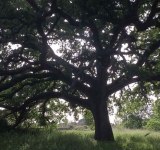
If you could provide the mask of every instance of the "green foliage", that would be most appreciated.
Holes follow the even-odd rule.
[[[91,127],[91,129],[92,129],[96,128],[94,126],[94,121],[92,112],[89,110],[85,110],[83,115],[85,120],[85,124]]]
[[[142,121],[142,127],[145,128],[147,124],[150,119],[148,118],[144,118]]]
[[[124,119],[123,120],[122,122],[125,128],[134,129],[138,129],[142,128],[142,118],[138,117],[140,116],[136,116],[132,114],[130,115]]]
[[[115,100],[116,105],[118,108],[118,117],[122,118],[127,114],[135,114],[139,116],[143,119],[151,118],[156,113],[153,107],[158,108],[155,102],[155,100],[156,98],[158,102],[158,95],[159,89],[158,82],[154,82],[154,85],[153,85],[149,83],[140,82],[140,83],[136,85],[131,89],[133,90],[124,89],[119,92],[119,97],[121,98],[117,98],[116,102]]]
[[[154,116],[160,117],[160,99],[157,99],[153,104]]]
[[[146,129],[150,130],[159,131],[160,131],[160,118],[159,120],[157,119],[151,119],[147,122]]]

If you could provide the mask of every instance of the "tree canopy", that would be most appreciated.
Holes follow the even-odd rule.
[[[136,90],[137,94],[145,95],[143,90],[147,83],[154,89],[158,90],[160,85],[156,86],[160,78],[160,4],[159,0],[64,0],[1,0],[0,7],[0,107],[7,109],[10,115],[15,114],[17,123],[21,122],[26,114],[42,104],[45,108],[49,107],[50,103],[57,104],[54,100],[63,99],[68,102],[73,106],[79,106],[91,110],[95,123],[95,140],[114,140],[112,131],[109,120],[107,107],[111,104],[116,103],[116,105],[126,107],[121,105],[121,99],[115,100],[112,96],[118,91],[124,92],[132,90],[129,86],[133,83],[137,84],[141,90]],[[141,103],[141,98],[138,102]],[[130,100],[134,102],[134,99]]]

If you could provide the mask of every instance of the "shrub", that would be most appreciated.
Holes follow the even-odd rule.
[[[142,120],[142,124],[143,128],[145,128],[149,120],[149,119],[146,118]]]
[[[125,128],[134,129],[138,129],[142,128],[142,118],[138,117],[140,116],[136,116],[132,114],[127,117],[128,118],[123,119],[123,125]]]
[[[147,124],[146,127],[146,129],[150,130],[159,131],[160,131],[160,121],[155,119],[150,119]]]
[[[82,125],[84,126],[77,126],[73,129],[83,131],[88,129],[90,128],[86,125]]]
[[[69,127],[68,128],[72,130],[73,128],[74,130],[74,126],[73,125],[69,125]]]

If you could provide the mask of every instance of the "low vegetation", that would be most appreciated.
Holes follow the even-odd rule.
[[[146,128],[150,130],[159,131],[160,131],[160,120],[154,119],[150,119],[147,123]]]
[[[160,132],[153,132],[145,130],[131,130],[119,128],[114,128],[115,140],[115,142],[108,142],[104,141],[102,142],[98,142],[93,139],[93,131],[77,131],[73,130],[65,131],[59,131],[51,129],[43,129],[39,132],[16,132],[12,132],[2,133],[0,137],[0,149],[3,150],[35,150],[85,150],[83,149],[90,150],[101,150],[105,149],[110,150],[159,150],[160,144]]]

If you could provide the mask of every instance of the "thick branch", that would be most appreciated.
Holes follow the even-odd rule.
[[[51,65],[46,65],[48,66],[44,66],[49,70],[53,72],[53,74],[55,74],[58,78],[59,76],[59,80],[60,80],[71,86],[73,84],[74,80],[72,77],[73,76],[66,75],[61,71],[60,70],[60,69],[53,68]],[[84,82],[76,81],[73,88],[78,90],[82,92],[88,96],[89,96],[92,91],[90,90],[92,89],[87,86],[82,83]],[[74,72],[73,69],[72,71]]]
[[[118,91],[128,85],[132,83],[138,82],[138,79],[136,78],[129,79],[122,77],[121,77],[116,80],[111,84],[107,86],[106,90],[107,94],[111,95],[112,94]]]
[[[160,75],[154,75],[156,76],[151,76],[143,78],[139,77],[130,79],[128,79],[121,77],[113,82],[112,84],[108,85],[108,87],[106,89],[107,94],[111,95],[112,94],[120,90],[121,89],[122,89],[126,86],[132,83],[135,83],[141,81],[149,82],[156,81],[160,81]]]
[[[36,72],[41,70],[42,69],[41,65],[40,67],[31,67],[31,65],[26,65],[22,67],[15,70],[0,70],[0,76],[8,76],[6,75],[10,76],[8,75],[14,75],[25,72],[25,71],[29,71]],[[32,65],[34,65],[33,63]]]
[[[158,42],[154,43],[150,46],[149,50],[146,50],[139,60],[138,59],[137,66],[142,66],[144,62],[148,59],[148,57],[156,51],[160,46],[160,41],[156,41]]]
[[[21,106],[17,107],[9,106],[10,105],[5,105],[0,103],[0,107],[8,109],[14,111],[14,112],[23,110],[27,108],[31,103],[36,102],[40,100],[52,98],[61,98],[67,101],[68,102],[74,103],[79,105],[85,108],[90,109],[90,107],[88,99],[84,99],[74,96],[64,93],[54,92],[45,92],[47,93],[42,93],[38,95],[34,95],[33,97],[27,99]]]
[[[59,78],[59,77],[55,75],[54,74],[54,77],[52,73],[47,73],[35,74],[27,73],[29,74],[25,74],[18,77],[16,77],[8,82],[6,83],[1,83],[0,87],[0,91],[2,91],[14,86],[15,85],[18,83],[22,82],[22,81],[30,78],[43,79],[47,77],[51,77],[52,75],[53,80],[58,80]]]

